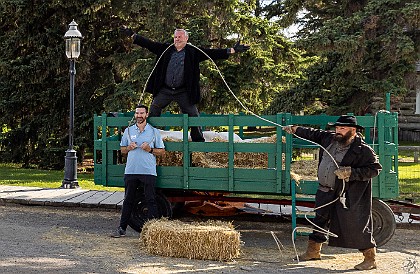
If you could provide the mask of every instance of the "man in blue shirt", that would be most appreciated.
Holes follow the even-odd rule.
[[[143,184],[145,200],[148,210],[148,217],[149,219],[158,217],[158,210],[155,197],[156,169],[156,155],[162,155],[165,151],[164,144],[159,131],[147,123],[148,111],[148,107],[143,105],[137,105],[135,111],[135,116],[136,123],[125,129],[120,144],[122,154],[127,154],[127,160],[124,179],[125,187],[125,195],[121,215],[120,224],[116,231],[112,234],[112,237],[118,238],[126,235],[126,229],[132,212],[135,207],[136,193],[138,187]]]

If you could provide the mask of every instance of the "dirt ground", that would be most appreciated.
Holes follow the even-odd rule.
[[[11,204],[0,205],[0,273],[203,273],[348,273],[420,273],[420,225],[407,224],[404,228],[399,227],[391,240],[377,251],[378,269],[370,271],[354,271],[353,266],[362,261],[362,255],[356,250],[328,247],[323,248],[323,260],[297,263],[293,261],[294,251],[291,236],[291,222],[268,221],[233,220],[233,224],[240,233],[243,244],[241,248],[242,254],[237,260],[230,262],[223,262],[164,257],[147,254],[140,246],[138,233],[128,228],[128,237],[117,239],[108,236],[118,224],[119,212],[90,209],[23,206]],[[297,237],[296,246],[299,253],[304,252],[306,245],[306,237]],[[280,253],[271,231],[277,236],[284,248]],[[191,217],[182,217],[182,221],[192,221]],[[200,220],[197,216],[194,221]]]

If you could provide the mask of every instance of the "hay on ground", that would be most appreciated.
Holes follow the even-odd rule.
[[[140,241],[142,245],[149,253],[158,255],[174,257],[183,257],[191,259],[201,259],[221,261],[230,261],[240,256],[240,233],[236,231],[231,223],[219,221],[213,221],[189,223],[185,223],[178,220],[155,219],[147,222],[143,227],[140,237]]]

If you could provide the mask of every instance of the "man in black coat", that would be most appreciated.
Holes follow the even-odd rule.
[[[318,176],[319,186],[315,198],[316,215],[313,222],[317,226],[323,229],[329,228],[331,232],[339,237],[329,237],[329,245],[334,246],[359,249],[364,254],[364,261],[354,267],[358,270],[367,270],[376,268],[376,244],[373,238],[372,205],[372,183],[371,179],[379,174],[382,168],[374,152],[357,133],[357,129],[362,127],[357,125],[357,117],[342,115],[335,124],[335,132],[321,130],[296,126],[284,126],[285,131],[319,144],[327,150],[329,155],[321,148],[318,167]],[[298,257],[302,260],[314,260],[321,258],[321,246],[327,239],[325,235],[314,230],[309,236],[307,252]]]
[[[157,56],[157,64],[147,84],[146,91],[153,94],[153,100],[150,109],[150,117],[160,116],[163,109],[173,101],[177,102],[182,112],[187,114],[192,117],[199,117],[199,112],[195,104],[200,102],[201,98],[199,82],[200,78],[200,71],[199,66],[200,62],[208,59],[207,54],[212,60],[223,59],[227,59],[232,54],[236,52],[243,52],[249,49],[249,46],[242,45],[237,42],[233,48],[221,49],[206,49],[202,48],[198,49],[187,43],[188,41],[188,32],[183,29],[176,29],[174,33],[174,41],[172,45],[165,43],[155,42],[135,33],[129,29],[123,29],[124,33],[134,38],[133,43],[147,49]],[[191,141],[204,142],[204,138],[200,127],[191,127]]]

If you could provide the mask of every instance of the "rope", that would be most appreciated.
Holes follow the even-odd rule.
[[[153,68],[146,81],[140,96],[140,98],[137,104],[138,105],[142,104],[141,103],[146,90],[148,82],[149,82],[150,78],[157,66],[159,62],[163,56],[166,51],[174,44],[172,43],[162,52],[155,64]],[[134,124],[135,119],[133,114],[133,118],[129,121],[129,126],[133,124]]]
[[[372,143],[372,147],[374,150],[376,135],[376,129],[377,117],[378,113],[391,113],[387,110],[380,110],[375,113],[374,121],[373,134]]]
[[[222,75],[220,70],[214,60],[203,51],[199,48],[189,43],[187,43],[202,52],[203,54],[211,60],[222,79],[229,91],[242,107],[244,110],[257,118],[270,123],[274,125],[278,126],[284,129],[284,126],[270,120],[264,118],[256,114],[247,108],[239,99],[230,88]],[[345,208],[345,197],[342,196],[344,192],[345,186],[345,182],[343,179],[343,186],[339,196],[337,198],[330,202],[320,206],[313,209],[313,211],[327,206],[334,203],[340,199],[340,200]],[[339,168],[338,164],[334,158],[327,149],[319,144],[312,141],[293,134],[293,136],[316,145],[323,149],[331,158],[336,167]],[[327,235],[335,237],[339,237],[338,236],[318,226],[308,219],[307,216],[308,213],[305,213],[306,220],[314,226],[319,229],[318,231]],[[294,239],[294,229],[292,238],[294,247],[295,246]],[[296,254],[297,258],[298,258],[297,252]]]
[[[270,231],[271,234],[279,250],[280,255],[283,255],[282,250],[284,250],[285,249],[283,245],[279,239],[278,238],[276,234],[272,231]]]
[[[256,114],[243,104],[242,102],[235,94],[227,83],[216,63],[214,61],[209,55],[199,48],[191,43],[186,43],[195,48],[204,54],[214,65],[217,71],[225,85],[231,94],[246,112],[261,120],[272,124],[273,125],[280,127],[284,130],[285,126],[281,125],[277,123],[262,117]],[[312,210],[314,211],[332,204],[339,200],[343,205],[346,209],[345,200],[346,199],[343,195],[345,188],[345,181],[343,178],[343,186],[339,196],[337,198],[330,202],[315,208]],[[305,219],[315,227],[319,229],[311,229],[311,231],[316,231],[324,234],[328,236],[337,237],[337,235],[326,230],[318,226],[308,219],[306,215],[310,212],[305,213]],[[293,133],[295,137],[316,145],[325,151],[331,158],[336,167],[339,168],[339,166],[334,158],[326,148],[319,144],[307,139],[300,137]],[[145,89],[150,78],[156,66],[160,59],[166,51],[172,44],[161,54],[147,80],[140,98],[140,103],[142,99]],[[294,235],[296,229],[310,229],[306,227],[296,227],[292,233],[292,240],[297,260],[299,263],[299,258],[296,249]],[[280,250],[279,244],[273,234],[272,234]],[[376,116],[375,119],[375,123],[374,128],[376,125]]]
[[[148,83],[150,78],[157,66],[157,65],[162,57],[163,57],[164,53],[173,45],[174,45],[173,43],[169,45],[162,53],[159,57],[154,66],[146,81],[146,84],[145,84],[139,100],[138,104],[140,104],[142,100],[144,94],[147,87],[147,83]]]

